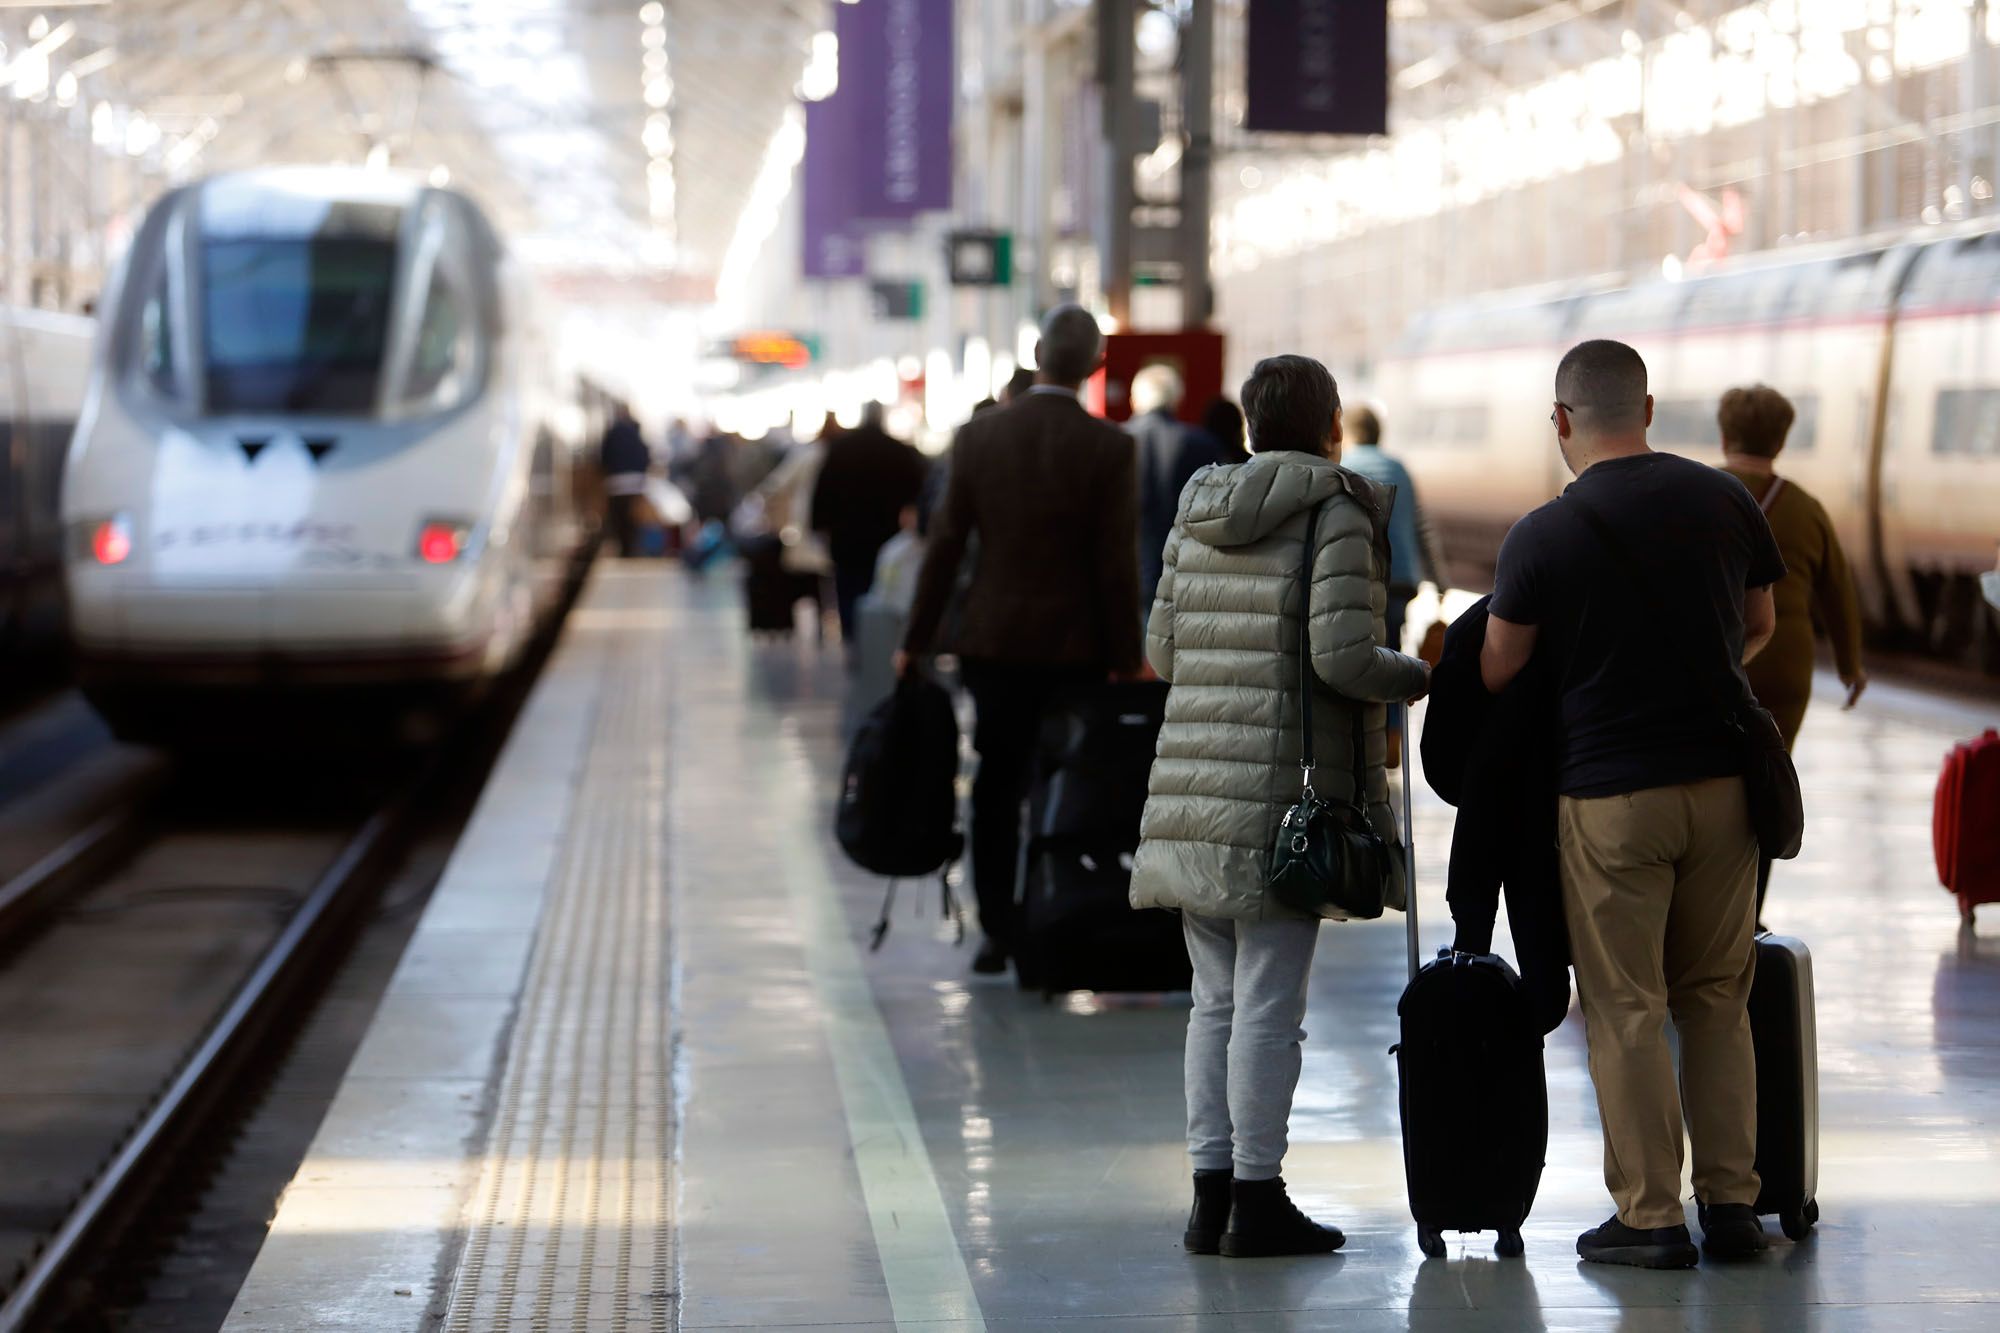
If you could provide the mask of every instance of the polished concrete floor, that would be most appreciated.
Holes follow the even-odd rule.
[[[1576,1016],[1549,1043],[1552,1141],[1523,1261],[1495,1260],[1488,1237],[1453,1238],[1447,1258],[1423,1261],[1406,1211],[1390,1047],[1405,964],[1401,921],[1325,926],[1314,974],[1306,1057],[1286,1174],[1304,1204],[1349,1231],[1348,1249],[1334,1258],[1250,1261],[1187,1257],[1178,1243],[1187,1197],[1179,1076],[1186,999],[1041,1001],[1002,982],[971,979],[931,894],[907,886],[885,948],[866,951],[882,885],[846,865],[829,837],[844,697],[836,647],[746,641],[732,579],[699,584],[649,563],[600,570],[577,624],[597,659],[559,658],[537,742],[509,757],[461,855],[505,878],[510,802],[564,800],[601,751],[559,739],[591,718],[572,696],[607,693],[621,655],[666,664],[657,709],[613,729],[633,754],[661,742],[658,907],[634,899],[647,936],[670,942],[672,1193],[658,1224],[671,1229],[672,1286],[648,1276],[627,1320],[575,1302],[574,1278],[489,1327],[1008,1330],[1629,1330],[1971,1330],[2000,1326],[2000,908],[1982,938],[1960,936],[1954,904],[1932,881],[1928,843],[1930,786],[1945,745],[1999,715],[1881,688],[1853,715],[1822,702],[1808,721],[1800,757],[1813,817],[1806,857],[1780,869],[1767,918],[1815,949],[1824,1123],[1818,1235],[1745,1266],[1660,1275],[1578,1265],[1573,1238],[1610,1212]],[[366,1097],[336,1112],[300,1179],[361,1223],[279,1222],[231,1327],[278,1328],[309,1284],[317,1327],[434,1328],[466,1309],[462,1234],[476,1228],[493,1122],[470,1113],[427,1132],[400,1091],[371,1124]],[[498,1018],[451,1060],[437,1097],[506,1101],[524,1037]],[[1418,812],[1424,934],[1430,948],[1449,938],[1441,891],[1452,812],[1424,793]],[[391,1227],[358,1185],[457,1198],[395,1247],[355,1233]],[[581,1218],[581,1237],[631,1233],[630,1219]],[[380,1038],[413,1019],[391,994]],[[573,1191],[557,1213],[600,1205]],[[532,992],[536,963],[505,984]],[[398,1151],[341,1147],[396,1139]]]

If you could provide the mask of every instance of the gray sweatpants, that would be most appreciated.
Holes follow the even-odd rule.
[[[1193,1004],[1186,1041],[1185,1070],[1189,1149],[1194,1170],[1232,1170],[1237,1179],[1262,1180],[1278,1177],[1287,1145],[1288,1120],[1300,1071],[1307,984],[1319,930],[1318,921],[1278,920],[1250,922],[1183,914],[1184,931],[1193,969]]]

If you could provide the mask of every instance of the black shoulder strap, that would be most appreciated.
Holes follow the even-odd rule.
[[[1311,775],[1315,765],[1312,714],[1312,699],[1316,677],[1311,660],[1310,631],[1312,615],[1312,586],[1317,547],[1316,536],[1321,506],[1315,505],[1309,510],[1300,575],[1299,685],[1302,726],[1301,763],[1307,788],[1311,787]],[[1353,795],[1350,803],[1358,808],[1364,808],[1365,770],[1364,710],[1358,701],[1353,729]]]
[[[1571,492],[1566,492],[1563,497],[1593,532],[1600,543],[1623,569],[1650,615],[1656,637],[1680,663],[1688,679],[1725,722],[1734,724],[1735,716],[1743,701],[1740,685],[1732,697],[1719,692],[1714,687],[1712,673],[1704,672],[1688,651],[1689,640],[1650,578],[1612,527],[1589,502]]]

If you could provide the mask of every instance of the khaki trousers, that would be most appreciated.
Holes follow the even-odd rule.
[[[1645,1229],[1682,1225],[1683,1114],[1693,1149],[1695,1193],[1702,1203],[1754,1203],[1759,1188],[1755,1167],[1755,1061],[1746,1005],[1754,973],[1754,900],[1758,851],[1741,779],[1730,777],[1603,798],[1561,798],[1559,823],[1564,904],[1604,1135],[1606,1183],[1625,1225]],[[1664,1025],[1670,1014],[1680,1036],[1681,1078],[1678,1093]]]

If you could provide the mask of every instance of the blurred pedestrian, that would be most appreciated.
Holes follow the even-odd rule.
[[[1618,1211],[1576,1242],[1584,1260],[1665,1269],[1696,1264],[1682,1200],[1683,1122],[1693,1150],[1693,1180],[1707,1252],[1717,1259],[1749,1258],[1766,1243],[1758,1215],[1756,1072],[1747,1004],[1756,962],[1753,935],[1758,837],[1750,814],[1741,749],[1715,699],[1748,695],[1741,667],[1769,641],[1777,623],[1772,590],[1786,568],[1769,526],[1745,488],[1712,469],[1647,445],[1654,410],[1643,359],[1625,344],[1598,339],[1575,346],[1558,365],[1551,418],[1563,458],[1577,478],[1564,493],[1514,524],[1499,553],[1480,671],[1489,693],[1502,693],[1542,646],[1558,671],[1560,869],[1564,906],[1605,1145],[1604,1175]],[[1679,1078],[1665,1032],[1670,1020],[1679,1034]]]
[[[1980,581],[1983,595],[1988,604],[1996,613],[2000,613],[2000,557],[1996,557],[1996,569],[1981,574]]]
[[[600,443],[599,456],[607,500],[607,518],[620,557],[641,555],[641,531],[646,504],[644,495],[653,457],[628,403],[618,402]]]
[[[1032,367],[1017,367],[1012,373],[1000,396],[1001,405],[1011,404],[1026,395],[1036,382],[1036,373]]]
[[[1385,619],[1389,647],[1401,649],[1409,604],[1425,581],[1430,581],[1441,595],[1449,590],[1445,562],[1435,532],[1423,508],[1414,482],[1404,465],[1381,448],[1382,430],[1379,414],[1365,404],[1348,411],[1344,425],[1351,445],[1343,452],[1342,465],[1381,485],[1394,488],[1395,500],[1389,523],[1391,563],[1388,610]]]
[[[886,409],[879,401],[867,404],[859,426],[834,438],[827,446],[812,493],[810,508],[812,528],[825,534],[834,569],[835,595],[842,635],[851,652],[855,640],[855,606],[873,583],[876,559],[883,545],[900,530],[903,511],[915,505],[925,480],[926,462],[914,447],[890,435],[884,426]]]
[[[1226,397],[1218,395],[1207,404],[1203,411],[1201,421],[1202,428],[1217,442],[1224,463],[1239,463],[1247,460],[1249,455],[1245,445],[1245,423],[1242,409]]]
[[[1788,749],[1794,745],[1810,701],[1815,654],[1814,620],[1824,626],[1833,649],[1838,675],[1848,692],[1844,708],[1854,708],[1869,682],[1861,660],[1862,624],[1856,592],[1842,548],[1827,514],[1816,498],[1774,470],[1796,416],[1794,406],[1777,390],[1761,384],[1730,389],[1722,396],[1717,414],[1726,471],[1745,485],[1765,514],[1785,564],[1786,574],[1773,590],[1778,624],[1771,642],[1745,669],[1757,700],[1773,714]],[[1756,900],[1760,924],[1771,871],[1771,859],[1760,856]]]
[[[1242,389],[1253,453],[1248,463],[1203,472],[1182,496],[1146,638],[1150,664],[1171,686],[1133,871],[1132,905],[1179,910],[1194,971],[1192,1008],[1186,1036],[1185,1082],[1195,1201],[1184,1242],[1190,1251],[1240,1256],[1327,1253],[1345,1242],[1340,1230],[1315,1223],[1290,1202],[1280,1173],[1301,1057],[1308,977],[1321,923],[1290,910],[1266,889],[1267,862],[1282,814],[1300,795],[1300,636],[1306,636],[1313,669],[1314,789],[1338,804],[1360,796],[1379,835],[1399,843],[1380,755],[1386,703],[1424,694],[1427,665],[1381,646],[1377,608],[1388,571],[1375,553],[1382,498],[1370,482],[1337,466],[1341,440],[1337,385],[1322,364],[1303,356],[1278,356],[1259,362]],[[1296,604],[1302,559],[1312,561],[1311,605]],[[1389,901],[1407,901],[1399,872]]]
[[[1135,453],[1129,436],[1083,409],[1077,391],[1101,362],[1102,337],[1092,314],[1077,305],[1062,305],[1044,317],[1036,354],[1036,383],[1008,407],[970,419],[958,433],[944,499],[930,518],[930,535],[902,651],[894,664],[899,675],[932,651],[955,651],[978,717],[973,743],[981,757],[972,795],[972,871],[985,940],[972,966],[982,974],[1004,971],[1015,941],[1020,826],[1042,714],[1053,695],[1066,688],[1139,672],[1139,631],[1132,614],[1138,587]],[[949,644],[937,637],[969,544],[976,538],[980,551],[963,592],[958,628]]]
[[[1199,469],[1222,461],[1220,448],[1206,433],[1177,419],[1185,392],[1181,377],[1169,366],[1154,363],[1137,372],[1130,387],[1134,415],[1125,427],[1136,441],[1139,495],[1140,616],[1142,623],[1150,612],[1162,569],[1162,552],[1173,526],[1183,488]]]

